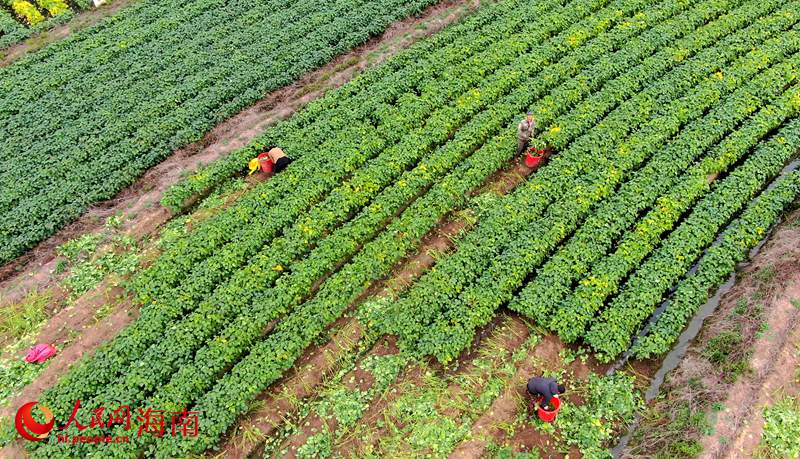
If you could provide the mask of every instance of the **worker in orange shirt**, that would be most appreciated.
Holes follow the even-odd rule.
[[[259,154],[257,158],[253,158],[248,164],[251,174],[259,170],[268,173],[278,173],[285,169],[291,161],[290,159],[280,147],[274,146],[267,147],[267,152]]]
[[[268,152],[267,152],[270,158],[274,165],[273,169],[275,173],[279,173],[287,167],[290,162],[290,160],[281,148],[276,146],[270,146]]]

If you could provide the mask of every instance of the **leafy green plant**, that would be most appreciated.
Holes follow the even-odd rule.
[[[329,433],[325,432],[321,432],[310,437],[306,443],[297,449],[297,458],[312,459],[326,458],[331,455],[332,441]]]
[[[57,248],[57,253],[64,258],[59,260],[56,272],[70,271],[59,283],[69,290],[72,299],[77,298],[95,286],[103,279],[110,274],[125,277],[130,275],[138,268],[140,256],[138,252],[138,245],[134,239],[117,231],[121,222],[118,216],[108,218],[104,231],[86,234],[66,242]]]
[[[592,160],[608,168],[602,179],[573,186],[575,194],[547,209],[546,215],[536,223],[531,222],[549,201],[546,195],[560,188],[547,182],[550,177],[538,174],[531,182],[541,193],[530,193],[523,187],[506,199],[525,211],[515,215],[506,215],[495,223],[489,219],[465,237],[456,254],[419,282],[398,305],[399,315],[392,320],[398,325],[391,332],[398,334],[421,352],[435,355],[443,362],[451,360],[469,343],[477,326],[486,323],[492,316],[497,307],[510,300],[532,268],[543,261],[548,252],[576,227],[593,203],[612,192],[614,185],[622,181],[626,172],[640,164],[675,130],[688,120],[702,115],[709,104],[719,101],[721,96],[734,87],[715,78],[705,80],[689,95],[680,98],[665,107],[659,116],[651,120],[622,147],[626,154],[610,158],[607,163],[595,156]],[[680,87],[705,78],[702,72],[690,78],[693,66],[705,66],[705,52],[668,76],[677,95]],[[729,73],[734,82],[744,84],[749,76],[761,69],[762,63],[754,64],[761,56],[756,53],[742,57]],[[793,25],[792,19],[784,21],[781,15],[774,15],[775,24],[765,21],[752,27],[767,38],[779,30]],[[591,148],[588,144],[573,145],[556,159],[571,160],[570,155],[589,154]],[[527,223],[533,228],[543,228],[544,233],[534,238],[514,236],[521,234],[515,225]],[[773,81],[792,72],[792,65],[780,65],[766,79]],[[778,62],[786,54],[785,42],[775,39],[771,41]],[[555,162],[541,173],[553,171],[556,183],[565,183],[568,174],[558,174]],[[491,260],[496,253],[499,257],[474,284],[469,285],[481,271],[485,260]],[[716,59],[736,56],[732,48],[726,48],[723,53],[709,52]],[[629,106],[635,101],[649,104],[646,91],[632,99]],[[617,127],[624,134],[630,126],[630,119]],[[482,244],[482,237],[499,241],[493,245]],[[509,248],[499,256],[505,240],[511,241]],[[659,178],[661,171],[655,167],[648,171]],[[674,159],[666,155],[657,157],[667,163]],[[736,33],[734,37],[747,36],[748,29]],[[562,136],[561,130],[553,132],[554,139]],[[572,163],[568,163],[572,174],[577,170]],[[449,289],[440,288],[446,278]],[[651,90],[663,93],[663,88],[659,86]],[[461,293],[461,285],[469,286]],[[686,135],[694,135],[690,129]],[[508,205],[499,209],[510,209]]]
[[[584,405],[565,404],[559,413],[556,423],[557,435],[565,444],[578,447],[583,457],[598,458],[612,457],[607,448],[614,437],[614,429],[632,421],[635,414],[644,404],[640,393],[634,389],[634,377],[618,373],[607,377],[590,374],[584,388],[578,389],[585,397]]]
[[[800,435],[800,400],[792,397],[784,397],[775,404],[764,409],[764,421],[762,438],[759,446],[767,453],[768,457],[781,458],[800,458],[800,443],[798,439]]]
[[[4,406],[8,404],[13,396],[22,388],[32,382],[47,366],[49,362],[38,364],[30,364],[26,362],[21,358],[15,358],[13,359],[4,359],[0,360],[0,406]]]
[[[86,258],[94,254],[103,239],[103,235],[99,233],[88,233],[77,238],[69,240],[57,248],[55,252],[64,257],[70,262],[75,262]]]
[[[742,343],[742,337],[741,333],[731,331],[723,332],[713,338],[708,342],[703,355],[711,362],[718,365],[725,363],[730,357],[731,351]]]
[[[687,126],[688,135],[682,135],[667,147],[666,151],[671,158],[652,163],[639,172],[610,199],[603,203],[587,220],[571,239],[547,261],[534,278],[521,292],[511,307],[524,312],[555,331],[564,339],[573,340],[581,334],[583,324],[599,306],[601,295],[611,287],[616,276],[605,272],[602,279],[588,273],[608,252],[614,242],[648,205],[656,205],[648,217],[664,214],[665,227],[672,223],[710,189],[702,183],[707,174],[727,170],[767,133],[797,111],[797,105],[792,102],[798,93],[796,89],[790,89],[780,96],[775,107],[770,105],[754,114],[737,130],[729,134],[707,154],[706,148],[755,108],[753,97],[765,104],[784,88],[783,80],[760,76],[735,93],[707,116]],[[619,269],[628,266],[604,259],[603,264]],[[573,283],[579,282],[576,294],[568,303]],[[547,316],[551,304],[560,304],[555,313]],[[598,272],[609,271],[601,264],[594,267]],[[659,221],[651,217],[650,222]]]

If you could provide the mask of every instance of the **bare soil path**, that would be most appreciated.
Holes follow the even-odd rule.
[[[796,357],[795,349],[799,342],[797,330],[800,323],[800,310],[792,303],[800,300],[800,229],[795,225],[785,225],[774,234],[749,269],[756,269],[770,266],[776,273],[776,287],[764,300],[764,332],[753,344],[749,372],[738,380],[727,391],[729,395],[724,402],[724,408],[717,419],[714,434],[703,438],[703,458],[740,457],[747,451],[751,453],[760,438],[760,430],[763,419],[761,415],[762,408],[775,396],[778,389],[793,382],[797,366],[786,364]]]
[[[529,420],[519,425],[514,425],[520,416],[528,416],[527,398],[525,385],[528,378],[545,370],[554,370],[553,366],[561,363],[560,353],[568,347],[553,335],[547,335],[520,364],[516,373],[505,390],[494,402],[491,406],[473,425],[469,435],[450,455],[450,459],[470,459],[487,457],[489,445],[511,444],[516,453],[535,451],[542,457],[565,457],[555,450],[555,445],[550,436],[535,429]],[[606,369],[590,359],[584,363],[581,359],[576,359],[569,365],[568,370],[577,379],[587,378],[590,372],[601,374]],[[583,403],[575,395],[568,392],[564,399],[566,403]]]
[[[800,368],[800,327],[795,323],[794,331],[789,337],[781,352],[777,357],[774,364],[775,370],[764,380],[760,393],[759,398],[754,407],[755,412],[745,422],[737,437],[731,444],[726,454],[727,458],[750,457],[756,457],[756,451],[762,436],[764,424],[763,410],[764,406],[771,406],[780,396],[788,396],[797,397],[800,393],[800,385],[795,376]]]
[[[784,389],[794,389],[794,376],[798,368],[797,346],[800,345],[800,310],[791,303],[800,299],[800,272],[797,272],[791,282],[779,296],[771,301],[770,307],[772,311],[767,321],[769,330],[756,341],[751,362],[751,373],[738,380],[729,391],[730,395],[725,402],[722,414],[718,417],[714,434],[705,438],[703,443],[704,449],[703,458],[740,457],[751,457],[760,440],[763,423],[762,411],[764,406],[771,405]]]

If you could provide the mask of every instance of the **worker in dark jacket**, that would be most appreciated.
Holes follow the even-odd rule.
[[[534,135],[536,127],[536,121],[532,112],[528,111],[526,118],[522,120],[518,126],[517,133],[518,144],[517,155],[521,155],[528,147],[531,138]]]
[[[559,394],[563,394],[566,389],[564,385],[559,385],[554,378],[534,377],[529,380],[527,384],[527,392],[531,395],[535,401],[539,395],[543,397],[541,406],[548,407],[552,398]]]

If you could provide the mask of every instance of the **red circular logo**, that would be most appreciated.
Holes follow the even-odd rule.
[[[24,438],[31,441],[40,441],[47,437],[53,427],[55,422],[54,417],[50,409],[43,405],[39,405],[39,409],[45,415],[45,423],[41,424],[34,419],[31,410],[39,403],[35,401],[24,404],[16,413],[15,422],[16,428],[19,434]]]

